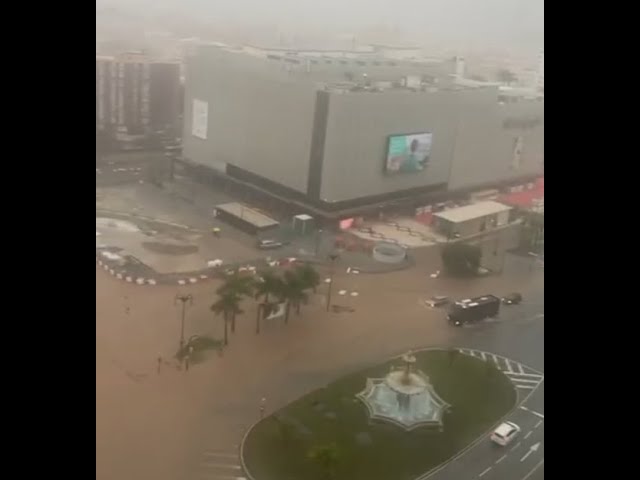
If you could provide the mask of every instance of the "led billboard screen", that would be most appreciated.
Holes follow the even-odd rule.
[[[385,164],[387,173],[414,173],[422,171],[428,166],[431,154],[433,133],[425,132],[420,133],[401,135],[393,135],[389,136],[387,155]]]

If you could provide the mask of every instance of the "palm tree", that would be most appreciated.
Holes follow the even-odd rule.
[[[295,271],[285,271],[284,275],[282,291],[283,300],[286,301],[285,320],[286,325],[288,322],[291,305],[295,306],[297,315],[300,315],[300,306],[308,300],[308,296],[305,290],[305,285],[300,275]]]
[[[241,299],[241,297],[232,292],[227,292],[222,294],[218,297],[217,301],[212,304],[210,308],[214,313],[216,315],[222,315],[224,322],[224,345],[228,346],[228,331],[227,326],[230,321],[232,324],[232,331],[234,331],[235,319],[236,315],[243,313],[239,306]]]
[[[246,296],[248,297],[253,295],[256,281],[251,277],[236,273],[226,279],[224,284],[219,287],[216,291],[218,295],[223,296],[227,294],[232,294],[240,298]],[[233,334],[235,331],[235,314],[231,316],[231,330]]]
[[[299,266],[295,269],[296,274],[301,280],[304,289],[312,289],[315,294],[317,287],[321,284],[320,275],[316,269],[312,265],[308,264],[304,264]]]
[[[326,479],[331,480],[335,478],[335,470],[340,461],[340,451],[338,447],[335,443],[324,445],[318,445],[311,448],[307,455],[309,459],[317,464],[323,472]]]
[[[259,303],[258,304],[256,319],[256,334],[260,334],[260,326],[261,320],[267,317],[272,312],[275,304],[269,300],[274,297],[280,299],[283,291],[283,280],[272,270],[264,270],[259,276],[254,289],[254,296]]]

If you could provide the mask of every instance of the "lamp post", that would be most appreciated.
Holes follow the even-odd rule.
[[[192,305],[193,303],[193,298],[191,294],[177,294],[174,301],[174,305],[180,302],[182,306],[181,317],[180,343],[179,345],[181,350],[184,346],[184,330],[186,307],[187,304]]]
[[[322,229],[318,229],[316,233],[315,253],[316,258],[318,256],[321,238],[323,231]]]
[[[335,260],[340,257],[337,253],[333,253],[328,256],[331,261],[329,281],[328,291],[327,298],[326,310],[328,311],[330,310],[331,300],[332,289],[333,283],[334,268]]]

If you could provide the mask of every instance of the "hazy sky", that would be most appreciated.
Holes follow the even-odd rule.
[[[539,43],[542,48],[544,29],[544,0],[96,0],[99,5],[111,4],[142,5],[154,11],[170,9],[220,22],[229,21],[237,23],[280,25],[284,28],[331,26],[332,30],[342,30],[346,32],[374,25],[393,27],[419,37],[435,37],[460,41],[467,40],[494,43],[512,43],[532,46]]]

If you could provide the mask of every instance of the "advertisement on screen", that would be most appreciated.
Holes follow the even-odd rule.
[[[430,159],[432,147],[432,133],[425,132],[405,135],[393,135],[389,137],[388,148],[386,162],[386,173],[415,173],[423,171],[428,167]]]

